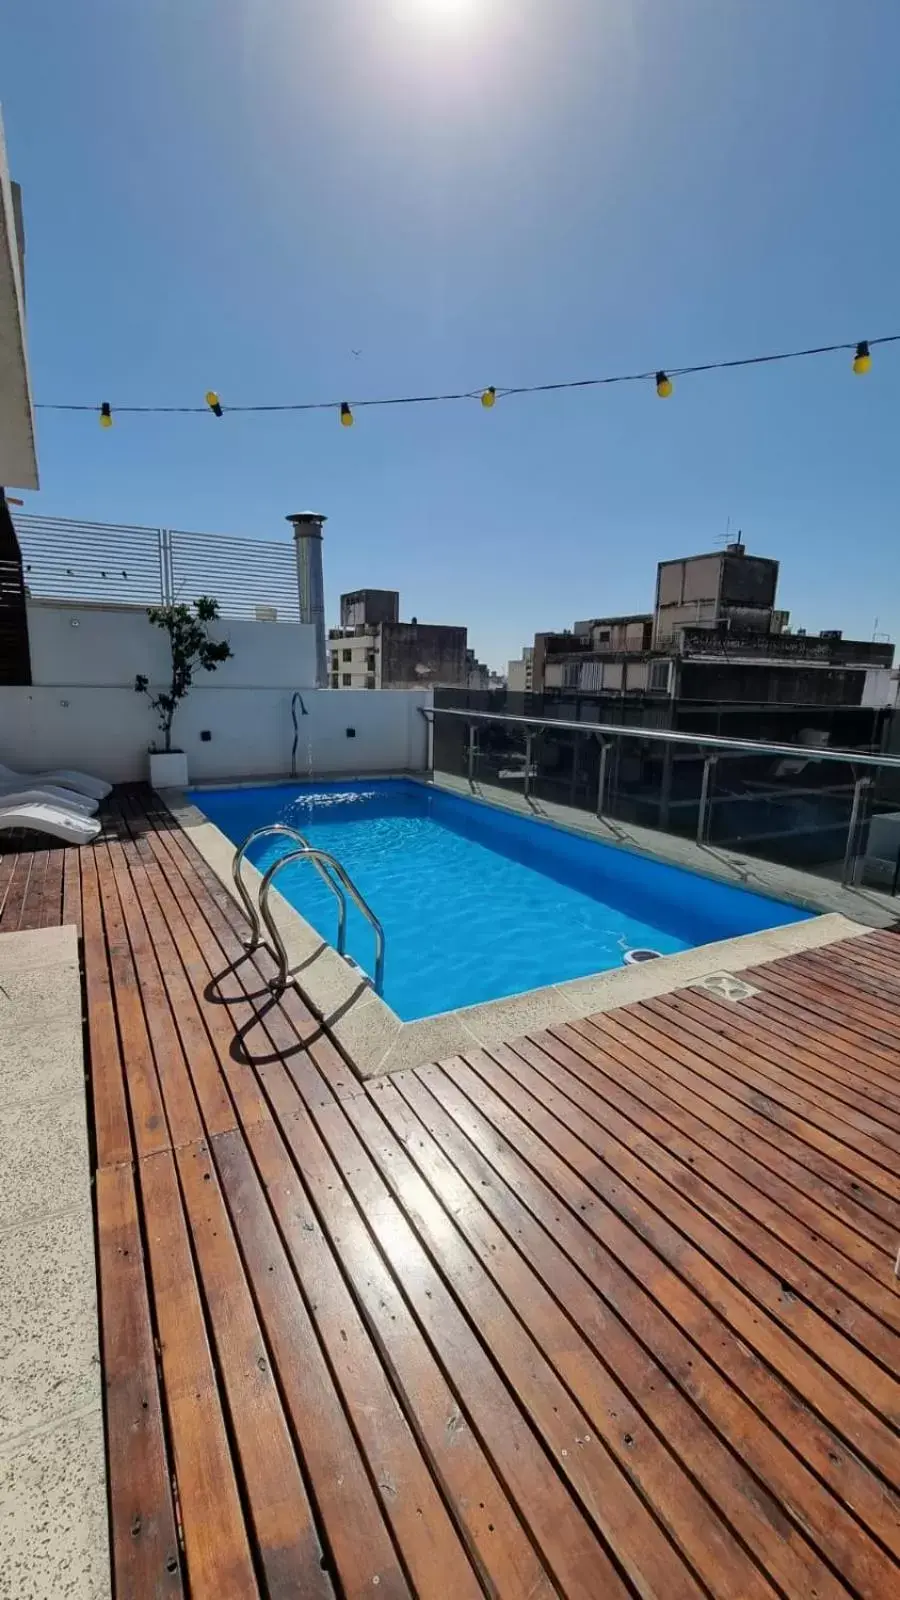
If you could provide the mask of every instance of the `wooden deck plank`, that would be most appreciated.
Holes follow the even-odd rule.
[[[152,889],[140,863],[130,859],[127,848],[118,843],[110,846],[120,897],[137,966],[146,1014],[175,1145],[197,1141],[205,1133],[212,1134],[236,1126],[236,1116],[200,1015]]]
[[[8,843],[4,841],[0,846],[0,932],[4,931],[3,924],[4,909],[11,882],[15,872],[18,860],[18,852],[12,850],[8,847]]]
[[[108,1457],[112,1561],[116,1594],[157,1600],[183,1594],[175,1516],[163,1424],[134,1182],[129,1165],[102,1168],[96,1176],[99,1281]]]
[[[600,1572],[601,1550],[586,1519],[598,1530],[638,1586],[678,1596],[698,1595],[700,1586],[681,1556],[666,1540],[632,1487],[594,1435],[592,1423],[555,1377],[537,1345],[508,1311],[502,1298],[459,1239],[449,1238],[438,1273],[418,1239],[406,1212],[395,1201],[341,1105],[320,1109],[315,1120],[430,1341],[450,1375],[474,1430],[484,1440],[565,1595],[575,1596],[620,1586],[607,1559],[605,1584]],[[496,1367],[474,1335],[489,1339]],[[529,1417],[547,1454],[527,1425]],[[361,1098],[348,1102],[348,1111],[361,1103]],[[568,1493],[550,1463],[569,1485]],[[465,1312],[458,1302],[465,1295]]]
[[[34,850],[31,860],[31,868],[26,889],[20,906],[18,927],[20,931],[32,930],[40,927],[42,918],[44,883],[50,851],[46,848]]]
[[[895,1230],[879,1220],[858,1203],[846,1171],[807,1149],[799,1139],[781,1136],[756,1109],[750,1110],[691,1070],[689,1052],[675,1039],[646,1025],[639,1032],[628,1024],[635,1019],[653,1024],[654,1015],[643,1007],[641,1011],[623,1010],[598,1018],[571,1022],[571,1030],[589,1042],[597,1042],[654,1089],[689,1109],[689,1116],[700,1126],[714,1131],[747,1158],[760,1161],[765,1171],[777,1176],[827,1212],[836,1228],[848,1228],[852,1258],[859,1259],[865,1242],[865,1258],[881,1275],[885,1251],[890,1253]]]
[[[258,1321],[208,1147],[205,1143],[178,1149],[175,1157],[190,1235],[217,1364],[217,1375],[228,1413],[258,1557],[268,1595],[277,1600],[301,1593],[313,1600],[329,1600],[335,1591],[324,1569],[323,1551],[272,1369],[271,1355]],[[396,1568],[380,1573],[388,1596],[406,1594],[406,1586]]]
[[[171,1147],[171,1136],[166,1117],[164,1102],[148,1032],[141,994],[107,846],[97,845],[95,851],[100,901],[102,910],[113,1000],[120,1040],[136,1155],[138,1159]]]
[[[199,1141],[205,1133],[200,1111],[170,1007],[166,984],[157,961],[155,942],[151,938],[119,845],[114,842],[107,846],[122,917],[130,946],[135,977],[143,1008],[144,1020],[154,1060],[156,1078],[160,1087],[172,1144],[176,1146]]]
[[[743,1084],[738,1076],[721,1068],[722,1054],[717,1045],[688,1030],[668,995],[590,1022],[602,1034],[606,1028],[620,1029],[627,1035],[636,1035],[666,1060],[668,1071],[681,1080],[685,1075],[679,1070],[686,1067],[689,1086],[702,1098],[722,1107],[732,1116],[778,1150],[787,1150],[799,1161],[857,1202],[858,1227],[889,1249],[896,1229],[896,1204],[877,1184],[862,1180],[862,1159],[840,1142],[777,1103],[771,1096]],[[871,1213],[871,1221],[863,1217],[862,1212]],[[881,1170],[874,1168],[875,1176],[881,1178]]]
[[[336,1164],[313,1125],[309,1112],[303,1107],[282,1124],[282,1133],[303,1179],[331,1248],[339,1257],[361,1313],[399,1394],[458,1522],[466,1529],[468,1548],[476,1553],[479,1570],[487,1574],[489,1594],[529,1595],[541,1600],[557,1593],[547,1571],[542,1535],[549,1528],[551,1551],[557,1540],[551,1517],[557,1498],[553,1469],[545,1465],[551,1502],[529,1527],[510,1500],[502,1463],[508,1449],[514,1450],[521,1423],[511,1434],[495,1468],[479,1433],[471,1425],[454,1375],[437,1356],[402,1292],[399,1279],[383,1257],[342,1176],[344,1168]],[[601,1550],[594,1547],[594,1595],[621,1595],[625,1590]],[[516,1414],[500,1389],[499,1426]],[[591,1574],[581,1572],[572,1594],[580,1594]],[[580,1543],[573,1551],[573,1561],[585,1560]],[[462,1358],[467,1359],[471,1346],[464,1340]],[[565,1525],[571,1531],[571,1513]]]
[[[44,927],[60,926],[62,917],[63,879],[65,856],[65,851],[61,846],[47,852],[42,898],[39,914],[39,926]]]
[[[879,1082],[856,1055],[839,1063],[834,1060],[833,1036],[827,1024],[820,1018],[815,1026],[807,1018],[804,1025],[775,1023],[764,995],[756,995],[736,1005],[720,1000],[698,988],[683,991],[684,997],[732,1039],[736,1033],[758,1038],[756,1050],[774,1076],[806,1096],[817,1092],[825,1097],[823,1102],[833,1113],[855,1126],[865,1126],[852,1115],[873,1118],[879,1139],[892,1134],[900,1138],[900,1094],[889,1076]]]
[[[791,1383],[785,1384],[679,1269],[677,1252],[672,1262],[647,1239],[626,1205],[619,1207],[615,1185],[607,1197],[577,1172],[584,1145],[541,1105],[514,1091],[496,1092],[490,1060],[483,1060],[480,1074],[466,1061],[454,1058],[435,1068],[420,1068],[417,1074],[456,1118],[459,1111],[452,1094],[447,1097],[446,1080],[483,1116],[490,1131],[483,1145],[493,1153],[499,1134],[526,1163],[530,1178],[525,1190],[531,1203],[535,1173],[558,1199],[551,1206],[554,1230],[563,1224],[561,1200],[592,1235],[591,1249],[596,1253],[609,1251],[629,1274],[655,1297],[661,1308],[735,1385],[795,1450],[896,1556],[900,1557],[900,1501],[813,1411],[798,1402]],[[690,1356],[681,1362],[681,1379],[688,1388],[695,1381],[696,1359]]]
[[[761,1094],[790,1115],[798,1116],[812,1128],[819,1129],[832,1141],[845,1147],[844,1161],[865,1172],[895,1201],[900,1201],[900,1180],[895,1175],[900,1144],[882,1124],[836,1101],[821,1088],[803,1088],[790,1073],[781,1072],[766,1052],[756,1051],[743,1041],[736,1042],[722,1031],[716,1032],[710,1023],[720,1019],[695,1005],[692,990],[682,994],[668,995],[648,1003],[651,1009],[674,1011],[687,1018],[686,1029],[692,1042],[702,1040],[714,1046],[719,1055],[721,1070],[736,1079],[745,1092]]]
[[[842,1053],[836,1046],[833,1034],[821,1024],[817,1027],[792,1025],[785,1016],[771,1009],[764,998],[756,996],[733,1008],[734,1014],[724,1019],[733,1038],[748,1032],[767,1053],[777,1053],[778,1059],[805,1082],[813,1081],[813,1074],[833,1094],[846,1103],[855,1104],[872,1116],[882,1119],[885,1127],[900,1133],[900,1084],[860,1061],[857,1056]],[[690,996],[722,1026],[721,1002],[694,989]]]
[[[63,925],[74,925],[80,938],[82,930],[80,850],[76,847],[66,847],[63,882],[63,895],[61,913]]]
[[[81,855],[81,909],[83,933],[83,958],[88,1014],[90,1100],[99,1168],[132,1160],[132,1148],[124,1074],[111,989],[104,928],[101,910],[96,855],[92,849]]]
[[[222,1134],[211,1145],[229,1205],[332,1554],[331,1558],[343,1593],[367,1593],[375,1576],[401,1581],[386,1523],[390,1524],[416,1592],[426,1589],[434,1572],[441,1571],[449,1593],[470,1600],[483,1593],[413,1436],[408,1426],[280,1136],[271,1124],[258,1124],[249,1131],[253,1160],[240,1133]],[[253,1164],[258,1163],[266,1189],[264,1193]]]
[[[802,1298],[803,1275],[785,1251],[782,1276],[768,1268],[699,1209],[699,1188],[672,1172],[668,1182],[666,1153],[644,1141],[626,1142],[590,1116],[577,1094],[571,1097],[552,1084],[553,1073],[534,1067],[538,1046],[518,1040],[515,1047],[501,1046],[489,1052],[505,1083],[525,1090],[580,1139],[584,1151],[580,1170],[600,1192],[622,1194],[621,1181],[627,1185],[623,1202],[659,1252],[679,1263],[680,1270],[758,1351],[789,1380],[852,1445],[875,1462],[895,1486],[900,1484],[900,1464],[893,1429],[900,1414],[900,1383],[827,1321],[812,1303]],[[611,1128],[616,1121],[605,1108],[604,1118]]]
[[[452,1285],[462,1283],[467,1314],[477,1323],[476,1298],[486,1293],[470,1260],[464,1280],[458,1275],[443,1218],[448,1212],[492,1285],[487,1295],[486,1322],[496,1349],[506,1317],[497,1315],[490,1297],[499,1291],[547,1357],[547,1362],[586,1414],[609,1453],[653,1509],[704,1583],[741,1596],[774,1592],[693,1480],[696,1475],[707,1495],[714,1485],[741,1522],[748,1483],[734,1458],[717,1443],[658,1368],[649,1373],[646,1359],[621,1328],[604,1315],[575,1272],[551,1275],[552,1290],[536,1269],[542,1264],[540,1241],[529,1231],[527,1260],[511,1244],[480,1198],[449,1163],[390,1081],[371,1085],[371,1098],[356,1097],[347,1107],[348,1116],[407,1215]],[[821,1562],[795,1563],[793,1581],[821,1581],[824,1592],[838,1592]],[[771,1557],[772,1525],[760,1511],[744,1520],[743,1534],[756,1534]],[[589,1442],[580,1437],[575,1459],[590,1460]],[[615,1549],[615,1519],[607,1517],[606,1535]],[[631,1395],[645,1396],[651,1386],[656,1396],[647,1407]],[[566,1426],[563,1408],[554,1408],[555,1425]],[[677,1454],[688,1456],[686,1469]]]
[[[870,1058],[878,1064],[896,1067],[896,1052],[889,1032],[873,1023],[869,1026],[867,1006],[857,1010],[846,1003],[839,992],[799,971],[783,969],[772,973],[754,972],[748,981],[760,981],[764,993],[780,994],[801,1011],[835,1026],[864,1060]]]
[[[224,1003],[223,989],[219,982],[220,972],[206,963],[199,941],[203,934],[196,923],[190,924],[157,861],[147,860],[145,870],[211,1043],[229,1097],[243,1125],[269,1118],[269,1111],[244,1038],[245,1031],[259,1027],[256,1010],[249,1004],[241,1013]]]
[[[271,955],[264,946],[248,958],[241,942],[247,927],[233,898],[213,876],[189,842],[175,829],[170,828],[160,834],[155,848],[162,866],[164,852],[167,859],[166,869],[193,899],[224,960],[233,970],[223,978],[222,994],[238,999],[242,988],[247,995],[275,976],[277,968]],[[265,1032],[273,1047],[281,1051],[286,1065],[308,1103],[318,1104],[329,1091],[338,1097],[359,1091],[358,1079],[293,986],[281,996],[279,1006],[266,1011]],[[198,879],[207,893],[198,895],[195,887]]]
[[[779,1271],[782,1263],[764,1237],[756,1233],[756,1223],[831,1281],[824,1291],[829,1297],[833,1286],[856,1299],[857,1308],[834,1299],[834,1314],[845,1331],[853,1328],[853,1318],[863,1314],[855,1335],[864,1345],[867,1311],[875,1307],[895,1339],[900,1333],[900,1296],[884,1286],[885,1257],[874,1251],[864,1253],[869,1272],[859,1271],[860,1247],[857,1237],[833,1218],[822,1206],[810,1205],[805,1195],[780,1181],[778,1175],[754,1159],[741,1160],[725,1142],[693,1116],[690,1104],[678,1104],[657,1093],[637,1074],[630,1073],[629,1054],[613,1041],[593,1044],[577,1026],[550,1029],[540,1040],[542,1050],[579,1080],[578,1100],[596,1116],[606,1117],[605,1106],[614,1107],[627,1121],[618,1124],[627,1136],[628,1122],[669,1151],[686,1169],[681,1181],[692,1185],[697,1177],[746,1213],[746,1223],[729,1211],[721,1213],[724,1225],[747,1241],[759,1240],[757,1252]],[[887,1357],[887,1365],[900,1364],[900,1343]],[[885,1330],[872,1329],[876,1345]],[[720,1210],[714,1205],[709,1214],[719,1218]],[[598,1095],[597,1104],[583,1096]]]
[[[830,1002],[847,1008],[851,1016],[865,1021],[867,1028],[872,1025],[876,1034],[887,1034],[889,1044],[894,1014],[891,997],[877,982],[862,983],[848,976],[827,949],[820,951],[805,952],[795,958],[791,968],[791,981],[801,980],[806,985],[825,990]]]
[[[803,1539],[783,1521],[785,1512],[860,1593],[878,1594],[894,1568],[851,1515],[744,1398],[738,1385],[733,1387],[646,1288],[617,1258],[615,1229],[598,1228],[601,1237],[611,1233],[609,1249],[589,1230],[589,1201],[578,1201],[574,1175],[561,1168],[571,1185],[569,1196],[545,1182],[440,1068],[428,1068],[371,1084],[370,1091],[380,1104],[398,1092],[505,1231],[512,1245],[524,1250],[567,1310],[580,1303],[578,1323],[586,1332],[600,1314],[598,1353],[616,1367],[652,1421],[666,1417],[669,1394],[684,1395],[711,1426],[698,1436],[699,1464],[695,1464],[687,1423],[673,1433],[681,1455],[704,1488],[711,1480],[732,1524],[758,1554],[772,1540],[777,1548],[771,1570],[791,1592],[807,1559]],[[733,1466],[721,1473],[722,1440],[757,1478],[745,1486]],[[584,1305],[584,1285],[590,1285],[596,1299]],[[415,1134],[405,1145],[413,1152],[419,1150]],[[651,1282],[659,1284],[658,1267]]]
[[[244,1600],[259,1593],[223,1412],[223,1402],[211,1356],[173,1155],[167,1150],[141,1160],[138,1180],[148,1242],[151,1285],[158,1329],[164,1394],[176,1472],[190,1594],[214,1600]]]

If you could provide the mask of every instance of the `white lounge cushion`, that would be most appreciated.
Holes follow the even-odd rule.
[[[47,785],[24,787],[0,781],[0,805],[5,806],[34,803],[50,803],[80,814],[88,816],[95,814],[99,806],[99,801],[74,791]]]
[[[45,833],[71,844],[81,844],[90,842],[102,831],[99,822],[79,812],[48,803],[34,802],[20,805],[0,805],[0,829],[26,829]]]
[[[58,785],[98,800],[104,799],[111,791],[112,786],[107,782],[73,769],[57,769],[41,773],[20,773],[0,763],[0,782],[15,782],[23,786],[40,787],[48,783]]]

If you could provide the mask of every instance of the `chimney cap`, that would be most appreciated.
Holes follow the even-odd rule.
[[[301,512],[287,515],[286,520],[294,524],[306,522],[313,522],[322,525],[327,519],[326,515],[310,511]]]

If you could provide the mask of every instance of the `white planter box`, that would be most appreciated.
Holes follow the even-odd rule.
[[[185,788],[188,783],[188,769],[186,753],[179,751],[149,753],[149,765],[150,785],[157,790],[172,788]]]

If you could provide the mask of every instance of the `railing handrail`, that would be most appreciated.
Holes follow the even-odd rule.
[[[323,872],[334,873],[343,889],[352,899],[371,926],[375,937],[375,992],[380,996],[383,992],[385,939],[382,925],[340,862],[327,852],[308,845],[278,858],[267,870],[261,885],[259,899],[260,912],[276,951],[279,964],[279,974],[272,986],[283,991],[288,981],[288,958],[286,949],[269,907],[269,893],[275,877],[283,867],[303,859],[309,860]]]
[[[828,761],[900,770],[900,756],[875,755],[849,750],[826,749],[793,744],[778,744],[669,730],[546,717],[467,710],[462,707],[418,707],[425,719],[434,716],[456,716],[468,722],[492,722],[517,725],[527,728],[553,728],[608,737],[634,738],[701,748],[721,753],[729,751],[794,759],[800,757],[814,761]]]
[[[242,866],[248,849],[251,844],[268,834],[281,834],[293,838],[303,849],[310,849],[308,841],[300,831],[289,825],[279,822],[273,822],[262,826],[252,831],[236,850],[232,862],[233,879],[251,927],[251,936],[245,945],[251,954],[261,943],[261,929],[257,909],[243,879]],[[320,875],[339,899],[338,951],[342,956],[345,952],[346,903],[341,889],[332,882],[324,866],[316,863]]]

